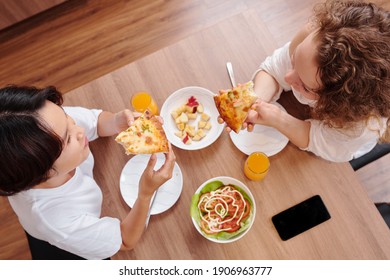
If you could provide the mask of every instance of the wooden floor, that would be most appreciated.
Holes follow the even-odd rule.
[[[0,31],[0,87],[10,84],[19,84],[41,86],[54,85],[65,93],[118,68],[132,62],[157,50],[239,14],[255,11],[266,25],[264,28],[274,36],[274,41],[279,45],[286,43],[286,38],[290,38],[306,20],[312,7],[318,0],[142,0],[103,0],[99,1],[71,0],[56,7]],[[31,259],[24,233],[6,198],[0,197],[0,259]],[[372,1],[390,9],[390,4],[388,0]]]

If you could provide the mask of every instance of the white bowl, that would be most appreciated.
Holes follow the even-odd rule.
[[[192,217],[192,220],[195,227],[200,234],[207,239],[214,242],[219,243],[228,243],[236,241],[243,237],[251,228],[254,222],[256,213],[256,204],[253,196],[251,192],[247,186],[245,184],[238,180],[234,178],[225,176],[221,176],[219,177],[215,177],[210,179],[205,182],[199,187],[195,193],[195,194],[200,193],[204,186],[209,183],[215,181],[220,181],[225,185],[230,184],[234,185],[238,187],[248,195],[252,202],[252,219],[248,228],[240,234],[229,239],[216,239],[209,235],[206,235],[201,229],[197,221]]]
[[[219,114],[213,98],[214,94],[209,90],[201,87],[193,86],[181,88],[170,95],[165,101],[161,109],[160,116],[164,119],[164,124],[163,126],[168,140],[176,147],[186,150],[198,150],[206,147],[212,144],[222,133],[224,125],[218,123],[217,118]],[[190,144],[185,144],[179,137],[175,135],[175,132],[179,131],[170,113],[175,110],[187,102],[187,100],[193,95],[204,108],[204,112],[210,116],[211,128],[209,131],[205,130],[206,134],[204,138],[199,141],[194,141]],[[189,121],[195,126],[200,118],[200,114],[198,114],[197,119]]]

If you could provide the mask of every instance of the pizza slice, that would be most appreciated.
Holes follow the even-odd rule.
[[[124,148],[127,155],[134,154],[149,154],[161,152],[168,152],[169,147],[167,139],[161,123],[156,116],[152,115],[147,110],[144,114],[134,121],[130,127],[124,131],[118,134],[118,135],[115,139],[118,143],[122,144]]]
[[[250,81],[244,84],[240,84],[232,89],[226,90],[221,90],[219,95],[214,96],[214,100],[217,108],[221,117],[227,125],[230,128],[237,133],[241,130],[242,125],[246,118],[249,110],[252,105],[258,97],[254,92],[253,87],[254,85],[252,81]]]

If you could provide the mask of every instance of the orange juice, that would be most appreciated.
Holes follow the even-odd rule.
[[[131,104],[135,111],[143,113],[147,108],[152,114],[157,115],[159,114],[159,109],[155,101],[151,96],[151,95],[146,92],[139,92],[135,94],[134,94],[131,100]]]
[[[257,181],[262,179],[267,175],[270,164],[268,157],[264,153],[260,152],[255,152],[248,156],[248,157],[245,162],[244,168],[244,172],[247,177],[251,180]]]

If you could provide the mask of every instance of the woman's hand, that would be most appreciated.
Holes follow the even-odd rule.
[[[141,113],[137,112],[133,112],[128,109],[126,109],[124,110],[119,112],[115,114],[114,119],[114,124],[116,129],[118,133],[127,129],[132,123],[135,119],[142,115]]]
[[[149,198],[153,195],[154,191],[171,178],[172,178],[173,170],[176,158],[170,143],[169,144],[169,149],[168,153],[165,153],[165,161],[159,170],[154,170],[157,160],[156,154],[152,154],[146,167],[141,177],[139,185],[139,190],[138,197],[141,199],[145,198]]]
[[[247,129],[250,133],[253,129],[255,124],[259,124],[269,126],[274,126],[276,121],[280,114],[280,108],[274,104],[268,103],[258,99],[252,106],[248,113],[248,114],[242,126],[242,129]],[[224,122],[222,118],[218,115],[218,123],[223,124]],[[227,132],[233,131],[229,127],[225,127]]]
[[[97,130],[100,137],[112,136],[117,134],[127,129],[135,119],[141,115],[141,113],[135,112],[126,109],[115,114],[104,110],[99,116]]]
[[[253,126],[254,128],[253,124],[246,121],[242,124],[242,129],[247,129],[249,132],[253,131]],[[217,121],[219,122],[217,123],[223,124],[224,122],[224,120],[220,117],[222,116],[218,116]],[[225,129],[229,134],[232,130],[230,127],[226,126]],[[250,112],[253,110],[249,110],[248,115],[252,113]]]
[[[249,130],[249,126],[251,126],[253,131],[253,125],[255,124],[259,124],[267,126],[271,126],[273,127],[277,125],[277,121],[280,115],[281,111],[279,107],[274,104],[265,102],[258,99],[252,106],[248,113],[248,115],[245,121],[245,127],[248,127],[248,132]]]
[[[255,124],[259,124],[272,127],[276,129],[286,136],[291,142],[300,148],[304,149],[308,147],[309,143],[309,139],[311,123],[307,121],[303,121],[298,119],[283,111],[279,107],[274,104],[265,102],[260,100],[258,100],[252,105],[252,109],[248,115],[246,122]]]

